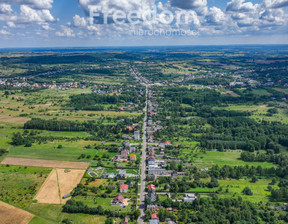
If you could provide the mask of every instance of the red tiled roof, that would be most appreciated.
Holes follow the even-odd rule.
[[[120,185],[120,189],[127,189],[128,187],[129,186],[125,184],[121,184],[123,185]]]
[[[151,184],[146,187],[149,189],[155,189],[155,186],[152,184]]]
[[[151,219],[159,219],[157,214],[156,213],[152,213],[154,214],[151,214]]]

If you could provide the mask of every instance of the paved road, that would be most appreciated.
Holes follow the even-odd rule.
[[[144,222],[145,215],[144,211],[145,207],[145,195],[146,177],[145,173],[146,169],[146,148],[147,144],[146,135],[147,117],[147,113],[148,95],[148,86],[146,86],[146,98],[145,113],[143,129],[143,142],[142,155],[141,176],[141,180],[140,199],[139,208],[141,212],[141,216],[139,217],[138,222],[139,224],[143,224]]]

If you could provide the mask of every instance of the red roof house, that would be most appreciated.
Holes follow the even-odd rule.
[[[156,213],[152,213],[151,215],[151,219],[159,219],[158,215]]]
[[[123,193],[127,193],[128,191],[128,185],[124,184],[121,184],[120,187],[120,192]]]

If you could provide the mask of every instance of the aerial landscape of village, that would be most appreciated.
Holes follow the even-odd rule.
[[[288,197],[288,134],[288,46],[266,46],[262,47],[188,47],[152,48],[134,48],[119,50],[104,50],[92,52],[77,49],[73,52],[60,53],[51,51],[38,53],[1,52],[0,134],[1,161],[0,172],[0,200],[6,210],[0,209],[3,223],[40,223],[213,223],[288,223],[286,204]]]
[[[0,0],[0,224],[288,224],[288,0],[27,0]]]

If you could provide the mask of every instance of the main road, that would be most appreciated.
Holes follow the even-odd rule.
[[[139,217],[138,222],[139,224],[143,224],[144,223],[145,215],[145,196],[146,178],[146,173],[145,175],[146,169],[146,152],[147,142],[146,135],[147,119],[148,101],[148,86],[146,83],[146,94],[145,113],[143,127],[143,146],[142,150],[141,169],[141,179],[140,186],[141,184],[140,193],[140,197],[139,208],[141,212],[141,216]]]

